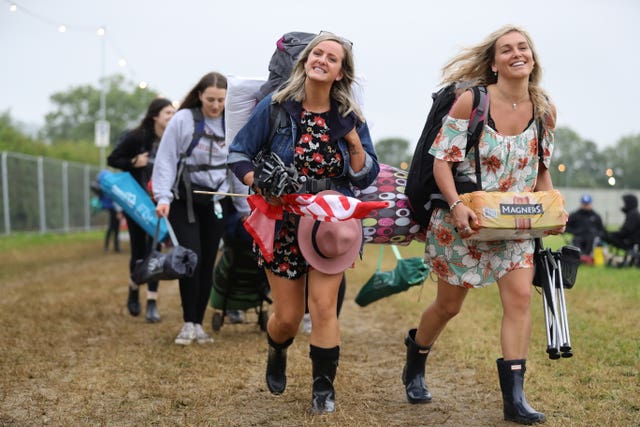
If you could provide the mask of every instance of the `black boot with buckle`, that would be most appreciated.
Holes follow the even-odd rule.
[[[415,335],[418,329],[410,329],[405,339],[405,344],[407,348],[406,361],[405,365],[403,369],[402,378],[403,384],[405,385],[407,398],[410,403],[427,403],[431,402],[432,398],[425,381],[425,374],[426,362],[431,346],[419,346],[415,341]]]
[[[293,343],[293,337],[283,343],[279,344],[274,342],[267,333],[268,344],[269,342],[268,356],[266,372],[266,381],[268,388],[272,394],[278,395],[283,393],[286,387],[286,374],[287,348]]]
[[[335,392],[333,384],[336,374],[339,358],[339,346],[327,349],[310,345],[310,357],[312,361],[312,375],[313,379],[312,394],[311,413],[317,415],[331,413],[335,412]]]
[[[523,388],[526,369],[526,359],[512,360],[505,360],[502,358],[497,359],[497,365],[503,399],[504,420],[511,421],[521,424],[528,425],[536,423],[543,423],[546,419],[543,413],[535,411],[528,403],[525,396]]]

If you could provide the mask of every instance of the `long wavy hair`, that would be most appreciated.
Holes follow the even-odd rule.
[[[351,89],[352,84],[355,80],[355,69],[351,43],[335,34],[323,32],[312,40],[300,54],[298,59],[295,64],[291,74],[281,89],[275,92],[273,96],[273,101],[279,103],[289,99],[302,103],[305,98],[305,86],[306,74],[304,66],[314,48],[320,43],[324,41],[333,41],[339,43],[342,47],[344,53],[342,63],[342,70],[343,78],[333,82],[330,93],[330,97],[336,101],[338,105],[339,113],[344,116],[354,113],[360,121],[364,122],[364,117],[358,105],[355,101],[352,94]]]
[[[217,72],[211,72],[204,75],[195,86],[191,89],[182,102],[178,110],[181,110],[187,108],[202,108],[202,103],[199,98],[199,94],[205,91],[209,87],[213,87],[221,89],[227,89],[227,80],[225,76]]]
[[[156,137],[154,124],[155,126],[154,118],[158,116],[163,109],[167,106],[173,104],[169,99],[160,97],[155,99],[150,103],[148,107],[145,115],[138,126],[133,131],[143,133]]]
[[[497,77],[493,72],[491,67],[495,59],[496,43],[499,38],[511,32],[517,32],[524,36],[528,43],[535,63],[529,78],[529,95],[534,107],[534,116],[536,120],[551,116],[552,110],[549,97],[540,86],[542,75],[542,68],[539,57],[531,37],[527,31],[520,27],[513,25],[506,25],[488,35],[480,44],[463,49],[462,52],[450,59],[442,68],[442,85],[460,81],[469,81],[476,85],[489,85],[497,82]]]

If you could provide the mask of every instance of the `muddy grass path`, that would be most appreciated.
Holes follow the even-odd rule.
[[[366,254],[369,264],[362,263],[348,273],[348,291],[341,317],[342,337],[341,358],[336,381],[337,413],[316,418],[309,415],[311,368],[308,356],[308,337],[300,333],[289,351],[288,386],[283,396],[271,396],[263,382],[267,343],[252,312],[245,325],[222,325],[213,345],[180,347],[172,343],[182,323],[177,282],[161,282],[159,305],[163,319],[158,325],[145,324],[143,317],[132,318],[126,311],[127,244],[121,254],[104,254],[98,241],[10,252],[0,264],[0,426],[51,425],[79,425],[130,426],[150,425],[275,426],[323,425],[332,426],[480,426],[513,425],[502,422],[497,380],[488,384],[478,380],[477,373],[462,362],[449,361],[445,354],[432,353],[435,368],[427,375],[434,397],[433,404],[408,405],[400,379],[404,358],[403,338],[407,328],[415,323],[420,312],[407,306],[406,295],[393,296],[362,309],[353,301],[358,289],[373,274],[377,248]],[[428,302],[432,296],[429,285],[408,297]],[[204,327],[210,332],[213,309],[208,309]]]

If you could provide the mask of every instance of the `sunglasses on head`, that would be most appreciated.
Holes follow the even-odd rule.
[[[353,47],[353,42],[343,37],[336,35],[336,34],[329,31],[324,31],[324,30],[319,32],[319,35],[326,35],[331,36],[339,40],[345,44],[350,45],[348,46]]]

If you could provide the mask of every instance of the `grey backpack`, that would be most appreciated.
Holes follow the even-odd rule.
[[[269,75],[268,80],[264,83],[260,89],[260,99],[279,88],[289,77],[293,69],[293,67],[298,57],[311,40],[315,38],[317,34],[302,32],[287,32],[276,43],[277,47],[271,58],[269,65]]]

